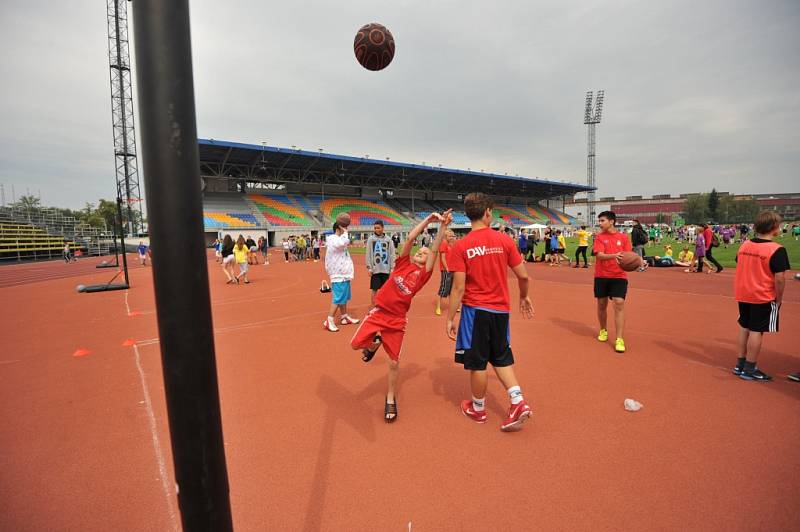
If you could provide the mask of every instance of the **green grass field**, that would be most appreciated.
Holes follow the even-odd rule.
[[[796,241],[790,234],[786,236],[777,238],[776,241],[787,248],[791,266],[794,271],[800,269],[800,241]],[[714,249],[714,257],[725,267],[735,267],[735,257],[739,247],[738,243],[726,246],[723,244]],[[664,244],[671,244],[673,248],[673,254],[676,259],[678,254],[682,249],[683,244],[674,240],[666,239],[659,244],[654,246],[649,246],[644,249],[647,256],[664,255]],[[576,237],[567,238],[567,255],[572,259],[576,250],[578,241]],[[365,251],[365,247],[354,247],[349,248],[352,255],[363,255]],[[537,248],[537,253],[540,254],[543,250],[541,243]],[[694,245],[690,244],[690,249],[694,250]]]

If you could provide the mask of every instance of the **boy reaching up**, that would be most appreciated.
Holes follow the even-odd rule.
[[[369,363],[381,345],[388,356],[388,386],[383,417],[387,423],[395,422],[398,414],[397,407],[396,388],[402,344],[407,323],[407,315],[413,298],[430,279],[436,261],[438,249],[452,220],[451,209],[442,214],[432,213],[410,232],[388,279],[378,291],[375,297],[375,305],[364,319],[351,340],[351,347],[355,350],[362,349],[362,361]],[[415,240],[431,222],[440,221],[438,233],[430,248],[422,245],[412,257],[411,252]]]
[[[465,213],[469,217],[472,227],[470,233],[454,244],[448,257],[450,268],[454,276],[446,327],[447,336],[456,342],[455,361],[469,371],[472,399],[461,401],[461,411],[467,417],[478,423],[486,423],[485,397],[488,383],[487,364],[491,364],[496,374],[508,393],[511,403],[507,417],[500,426],[501,431],[517,431],[533,413],[524,399],[513,368],[514,358],[510,345],[510,333],[509,322],[510,302],[506,270],[510,267],[518,280],[521,312],[524,318],[533,317],[533,308],[528,293],[528,276],[521,256],[513,240],[491,229],[493,201],[483,193],[469,193],[464,200]],[[461,315],[457,335],[453,317],[461,304]]]

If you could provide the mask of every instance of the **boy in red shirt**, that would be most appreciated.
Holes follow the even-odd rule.
[[[500,427],[502,431],[517,431],[533,413],[524,399],[513,369],[514,359],[510,344],[509,314],[510,308],[507,269],[511,268],[518,280],[520,296],[520,311],[525,318],[532,318],[533,308],[528,293],[528,276],[521,256],[513,240],[506,235],[491,229],[493,203],[489,197],[481,193],[470,193],[464,200],[465,212],[471,221],[472,229],[467,235],[452,246],[448,259],[450,268],[454,276],[446,327],[447,336],[456,342],[455,360],[470,372],[472,400],[461,401],[461,411],[467,417],[478,423],[486,423],[485,397],[488,381],[486,367],[489,362],[509,395],[511,403],[507,417]],[[457,337],[453,319],[461,303],[461,315]]]
[[[447,257],[451,246],[455,239],[454,231],[448,229],[445,234],[445,239],[443,240],[439,249],[440,261],[440,273],[441,277],[438,295],[437,306],[435,312],[437,316],[442,314],[441,308],[442,300],[447,299],[449,303],[449,298],[452,286],[452,273],[449,269],[448,261]]]
[[[388,356],[388,389],[385,403],[384,418],[387,423],[394,422],[397,418],[396,384],[399,370],[399,362],[406,325],[408,321],[407,316],[413,298],[430,279],[437,256],[437,252],[452,218],[450,209],[442,214],[432,213],[412,230],[409,234],[389,278],[378,291],[375,297],[375,305],[362,322],[351,341],[351,346],[354,350],[361,349],[363,362],[370,362],[381,345]],[[429,224],[439,220],[440,225],[437,235],[430,248],[423,246],[411,257],[410,253],[415,240],[426,228]]]
[[[739,310],[738,322],[740,327],[738,338],[739,357],[733,373],[745,380],[769,381],[773,378],[756,367],[757,358],[761,348],[764,332],[778,332],[779,312],[783,297],[785,285],[785,271],[791,269],[786,249],[772,240],[780,234],[781,217],[773,211],[765,211],[758,214],[754,227],[755,237],[742,243],[736,258],[737,264],[734,284]]]
[[[615,330],[616,334],[615,351],[619,353],[625,353],[625,346],[623,335],[625,319],[624,314],[624,306],[628,284],[626,272],[620,267],[619,262],[623,252],[633,250],[627,234],[618,231],[615,225],[617,216],[611,211],[603,211],[598,216],[598,221],[601,231],[595,236],[593,248],[593,252],[596,256],[594,287],[594,295],[597,300],[597,310],[600,329],[597,339],[602,342],[608,341],[607,318],[608,303],[610,298],[614,306]]]

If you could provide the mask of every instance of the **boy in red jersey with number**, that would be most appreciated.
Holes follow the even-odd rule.
[[[601,231],[595,236],[593,248],[593,252],[596,256],[594,287],[594,295],[597,300],[597,310],[600,329],[597,339],[602,342],[608,341],[607,318],[608,303],[610,299],[614,306],[615,330],[616,336],[615,351],[619,353],[625,353],[625,344],[623,338],[624,325],[625,321],[624,308],[628,282],[626,272],[620,267],[619,262],[623,252],[633,250],[627,234],[618,231],[615,225],[617,216],[611,211],[603,211],[598,216],[598,221]]]
[[[378,348],[382,345],[388,356],[388,388],[383,417],[388,424],[397,420],[397,407],[396,388],[402,344],[407,322],[407,314],[410,308],[412,298],[420,291],[430,278],[437,258],[437,252],[452,218],[450,209],[442,214],[432,213],[410,232],[388,279],[375,295],[375,305],[362,322],[351,341],[351,348],[362,349],[362,360],[367,363],[373,358]],[[411,257],[410,252],[416,239],[431,222],[440,221],[440,226],[437,235],[430,248],[423,246]]]
[[[461,401],[461,411],[467,417],[478,423],[486,423],[485,397],[488,381],[486,366],[490,363],[510,397],[511,404],[507,417],[499,428],[503,431],[517,431],[533,413],[524,399],[513,368],[514,358],[511,350],[509,320],[510,302],[506,270],[510,267],[518,279],[520,298],[520,310],[525,319],[533,316],[533,308],[528,293],[528,278],[524,263],[514,241],[505,235],[491,229],[493,201],[483,193],[470,193],[464,199],[465,213],[471,221],[472,229],[467,235],[452,246],[448,259],[450,268],[454,276],[446,328],[447,336],[456,341],[455,360],[470,372],[472,399]],[[461,303],[461,314],[457,337],[453,319]]]
[[[778,332],[779,312],[783,297],[785,285],[785,271],[790,269],[788,255],[785,248],[772,240],[780,234],[781,217],[775,211],[765,211],[758,214],[754,227],[755,237],[741,244],[736,257],[737,263],[734,286],[739,309],[738,323],[740,327],[738,338],[739,355],[733,373],[746,380],[769,381],[773,378],[756,367],[757,358],[761,348],[764,332]]]

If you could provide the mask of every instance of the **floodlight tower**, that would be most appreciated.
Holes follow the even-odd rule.
[[[604,97],[604,90],[598,90],[595,102],[593,107],[593,91],[586,92],[584,123],[588,126],[588,144],[587,167],[587,183],[589,187],[596,188],[595,143],[595,125],[600,123],[601,119]],[[590,190],[587,194],[587,226],[593,226],[595,219],[595,190]]]
[[[138,228],[138,222],[143,221],[142,212],[142,199],[138,176],[134,118],[129,50],[127,4],[129,0],[107,0],[107,16],[110,77],[112,109],[112,124],[114,144],[117,197],[122,199],[125,204],[128,223],[128,232],[133,235]],[[134,218],[134,212],[138,212],[138,218]]]

